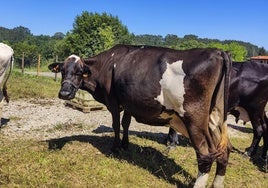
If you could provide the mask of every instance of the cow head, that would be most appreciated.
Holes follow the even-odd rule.
[[[59,97],[60,99],[69,100],[74,98],[77,91],[82,85],[84,78],[88,77],[89,71],[88,67],[84,64],[82,59],[79,57],[75,55],[71,55],[62,63],[53,63],[48,66],[48,67],[52,72],[56,73],[61,72],[62,75],[61,88],[59,92]]]

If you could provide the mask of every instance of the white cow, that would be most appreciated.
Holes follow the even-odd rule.
[[[0,119],[2,116],[2,111],[4,98],[7,101],[5,102],[9,102],[9,98],[7,94],[7,89],[6,87],[7,81],[11,73],[11,71],[13,67],[14,58],[13,56],[14,52],[12,48],[9,46],[3,43],[0,43]]]

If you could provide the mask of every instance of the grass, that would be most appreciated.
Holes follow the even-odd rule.
[[[0,187],[94,187],[123,188],[127,187],[136,188],[144,187],[148,188],[163,187],[171,188],[178,187],[182,188],[192,186],[197,173],[197,164],[195,154],[193,148],[189,146],[187,140],[182,140],[181,145],[167,153],[166,146],[159,142],[159,134],[147,133],[149,134],[139,133],[130,135],[130,146],[128,151],[121,151],[118,156],[111,155],[110,150],[114,134],[78,135],[47,140],[32,140],[24,138],[9,139],[0,134]],[[264,173],[263,164],[257,159],[249,160],[239,153],[231,153],[225,181],[225,188],[234,187],[247,187],[252,188],[267,187],[268,183],[268,173]],[[8,90],[12,100],[23,98],[44,98],[57,97],[60,84],[51,78],[40,77],[28,75],[23,75],[15,71],[8,83]],[[252,137],[252,133],[248,132],[245,137],[237,137],[231,138],[232,144],[237,148],[242,151],[250,144]],[[75,129],[81,129],[88,126],[78,124],[68,126],[59,124],[52,129],[47,131],[69,131],[70,127],[75,127]],[[209,186],[211,184],[215,170],[214,164],[209,180]],[[24,117],[13,117],[10,119],[22,118]]]
[[[187,187],[193,183],[197,172],[195,154],[193,148],[184,144],[167,153],[166,146],[156,141],[157,139],[153,134],[141,135],[131,135],[130,138],[131,143],[128,151],[121,151],[118,156],[111,155],[110,148],[112,141],[112,134],[104,136],[100,134],[92,136],[88,135],[76,135],[43,141],[21,139],[17,139],[12,141],[4,139],[0,137],[0,187],[112,187],[166,187],[170,188],[179,187]],[[240,153],[231,153],[230,159],[225,182],[225,187],[264,187],[268,185],[268,175],[259,169],[257,165],[245,158]],[[231,141],[242,148],[247,147],[251,139],[250,138],[242,139],[236,138]],[[215,165],[213,167],[209,181],[211,184],[215,170]]]
[[[18,71],[14,70],[12,73],[10,78],[7,83],[8,93],[10,96],[11,100],[15,100],[23,98],[50,98],[57,97],[60,86],[60,81],[55,81],[51,78],[33,75],[23,74]]]

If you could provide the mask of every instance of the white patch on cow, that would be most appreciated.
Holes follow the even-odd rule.
[[[194,183],[194,188],[204,188],[206,187],[209,175],[208,173],[201,173],[199,170],[197,177],[195,184]]]
[[[213,187],[222,188],[224,188],[224,180],[225,176],[216,175],[213,182]]]
[[[13,55],[14,53],[13,49],[9,46],[3,43],[0,43],[0,60],[1,62],[9,60]]]
[[[114,68],[116,68],[116,63],[114,63]]]
[[[185,112],[183,105],[184,98],[183,96],[185,93],[183,81],[186,74],[184,72],[182,68],[182,64],[183,62],[184,61],[180,60],[171,64],[167,63],[166,62],[167,67],[165,71],[162,76],[162,79],[160,80],[161,90],[160,95],[155,98],[155,100],[159,101],[162,105],[166,107],[166,109],[171,109],[176,111],[179,115],[183,117]]]
[[[80,57],[76,55],[73,54],[68,57],[69,58],[75,58],[75,63],[77,63],[80,59]]]

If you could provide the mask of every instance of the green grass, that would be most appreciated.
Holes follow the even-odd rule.
[[[33,75],[23,74],[18,71],[14,70],[12,73],[10,78],[7,83],[8,93],[11,99],[12,100],[16,100],[22,98],[53,98],[57,97],[59,89],[60,89],[60,78],[58,81],[54,81],[54,79],[49,77],[45,77]]]
[[[197,172],[195,154],[193,148],[186,145],[180,146],[168,153],[167,154],[165,145],[161,144],[157,142],[157,136],[143,135],[142,134],[130,136],[131,145],[128,151],[121,151],[118,156],[114,156],[110,155],[110,149],[112,142],[112,134],[104,136],[100,134],[92,136],[88,135],[79,135],[48,140],[44,141],[30,140],[25,139],[7,140],[0,137],[0,187],[112,187],[166,187],[170,188],[179,187],[187,187],[193,183]],[[225,187],[264,187],[268,185],[268,175],[258,169],[258,167],[238,153],[231,153],[225,181]],[[240,148],[246,147],[250,139],[243,140],[236,138],[233,143],[240,144]],[[215,170],[215,164],[210,175],[209,183],[211,184]]]

